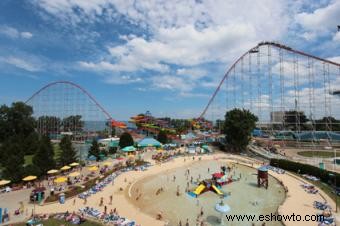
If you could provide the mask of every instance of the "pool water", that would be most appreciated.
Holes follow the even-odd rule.
[[[147,177],[135,183],[131,189],[131,201],[140,208],[141,211],[154,217],[161,211],[163,216],[170,225],[178,225],[180,220],[184,226],[188,218],[190,225],[196,225],[196,219],[203,207],[203,219],[207,225],[220,225],[219,219],[222,215],[215,210],[215,205],[221,200],[213,191],[208,191],[195,198],[184,193],[189,180],[189,188],[192,192],[198,185],[190,182],[191,176],[194,178],[195,183],[200,175],[201,179],[211,179],[211,173],[220,172],[220,167],[227,164],[215,161],[197,161],[188,166],[164,172],[160,175]],[[269,185],[268,189],[257,187],[257,171],[252,168],[238,164],[236,164],[228,174],[234,177],[241,177],[241,180],[222,186],[221,190],[226,193],[230,192],[230,196],[224,197],[224,203],[230,206],[231,210],[228,214],[268,214],[275,213],[285,197],[285,193],[283,188],[273,177],[269,176]],[[223,217],[224,225],[252,225],[252,222],[227,222],[226,217]],[[282,222],[266,222],[266,225],[282,225]],[[190,175],[188,178],[185,174],[189,167]],[[179,185],[180,196],[175,195]],[[164,191],[157,194],[157,190],[162,187]],[[210,168],[210,172],[208,174],[208,168]],[[139,196],[138,200],[135,199]]]

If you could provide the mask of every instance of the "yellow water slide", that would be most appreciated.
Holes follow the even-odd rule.
[[[214,185],[212,185],[213,190],[219,195],[223,195],[223,194],[220,189],[219,189]]]
[[[197,196],[201,194],[205,188],[205,185],[202,184],[198,186],[193,193]]]

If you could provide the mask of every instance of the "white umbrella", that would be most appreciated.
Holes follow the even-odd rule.
[[[231,209],[226,203],[225,205],[222,198],[221,202],[217,203],[215,206],[215,210],[221,214],[220,224],[223,225],[223,217],[226,213],[230,211]]]

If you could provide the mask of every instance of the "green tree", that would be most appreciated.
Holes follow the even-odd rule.
[[[249,142],[251,137],[251,133],[256,126],[256,122],[258,118],[248,110],[242,109],[238,109],[236,108],[226,113],[225,117],[224,130],[226,137],[227,143],[232,150],[239,152],[245,149]]]
[[[84,122],[81,119],[82,116],[80,115],[71,115],[71,116],[64,118],[62,122],[62,126],[64,131],[71,132],[80,132],[82,131],[84,126]]]
[[[117,147],[109,147],[109,151],[108,149],[109,154],[116,154],[117,152]]]
[[[1,163],[3,167],[2,176],[7,179],[11,180],[12,182],[16,182],[21,181],[24,170],[23,171],[24,162],[24,152],[22,144],[19,141],[18,137],[12,137],[7,140],[3,142],[0,148],[0,152],[2,153]]]
[[[23,144],[23,150],[25,151],[25,155],[33,155],[38,150],[39,146],[39,136],[37,132],[31,132],[25,139],[24,137]]]
[[[27,137],[34,132],[35,122],[34,118],[32,116],[33,110],[31,106],[29,106],[22,102],[15,102],[9,107],[3,104],[0,108],[0,161],[3,168],[2,171],[2,175],[4,178],[12,180],[14,182],[20,181],[23,174],[24,159],[25,149],[25,141],[32,139]],[[34,152],[31,149],[30,152]]]
[[[88,156],[91,156],[92,155],[96,157],[96,161],[98,161],[100,158],[100,156],[99,156],[101,153],[99,145],[97,141],[98,140],[93,139],[92,144],[88,153]]]
[[[306,129],[306,128],[305,124],[308,120],[306,116],[303,111],[297,111],[294,110],[290,111],[286,111],[284,115],[284,121],[285,127],[294,131],[302,130]]]
[[[70,136],[63,136],[63,137],[60,142],[59,146],[61,150],[61,151],[58,162],[61,165],[67,165],[73,162],[77,161],[75,148],[73,148]]]
[[[33,175],[37,176],[41,175],[41,171],[39,167],[33,164],[29,164],[31,165],[27,165],[24,167],[24,171],[22,177],[27,177],[25,176]]]
[[[163,144],[166,144],[168,141],[167,134],[164,130],[160,130],[160,131],[157,136],[157,140]]]
[[[44,115],[46,116],[40,116],[37,120],[37,130],[39,133],[40,134],[48,135],[53,134],[57,134],[60,129],[62,122],[61,124],[61,119],[55,116],[50,116]]]
[[[135,144],[134,143],[132,136],[129,134],[131,133],[125,132],[120,136],[119,144],[120,148],[123,148],[127,146],[131,146]]]
[[[43,175],[44,174],[49,170],[56,167],[56,163],[54,159],[54,150],[50,140],[48,136],[42,136],[39,143],[39,147],[34,156],[33,157],[33,165],[37,167],[38,168],[40,173],[39,175]]]
[[[316,120],[315,121],[315,129],[318,131],[340,131],[340,121],[336,119],[335,118],[330,116],[331,117],[323,117],[322,119]]]
[[[15,136],[19,136],[26,137],[34,131],[35,124],[35,120],[32,116],[33,110],[31,106],[29,106],[22,102],[15,102],[9,107],[3,104],[0,108],[0,143],[7,139],[7,138]]]

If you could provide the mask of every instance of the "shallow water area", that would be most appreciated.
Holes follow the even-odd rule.
[[[169,222],[169,225],[179,225],[180,220],[184,226],[188,218],[190,225],[196,225],[196,220],[201,211],[204,213],[202,219],[209,225],[220,225],[219,219],[223,216],[224,225],[252,225],[252,222],[227,222],[225,215],[222,215],[215,210],[216,203],[220,202],[219,196],[212,191],[208,191],[195,198],[184,192],[189,181],[189,191],[193,191],[197,186],[198,178],[201,180],[211,178],[211,174],[221,171],[221,166],[232,165],[231,163],[226,163],[215,161],[195,161],[191,165],[164,172],[158,175],[150,176],[140,180],[133,184],[131,190],[131,196],[130,200],[143,212],[153,217],[162,212],[163,217]],[[227,175],[241,179],[221,187],[222,192],[231,194],[224,198],[224,203],[230,206],[231,210],[228,214],[254,214],[258,216],[260,214],[274,214],[285,198],[285,193],[283,188],[276,179],[270,176],[268,189],[257,187],[257,170],[240,164],[234,164],[233,168]],[[282,222],[266,222],[266,225],[282,225]],[[189,168],[190,175],[186,177],[186,172]],[[157,190],[163,187],[163,190],[157,194]],[[178,187],[180,192],[180,196],[176,195]],[[193,178],[193,183],[190,182],[192,176]],[[193,161],[188,159],[188,157],[186,161]],[[257,225],[261,222],[257,222]]]

